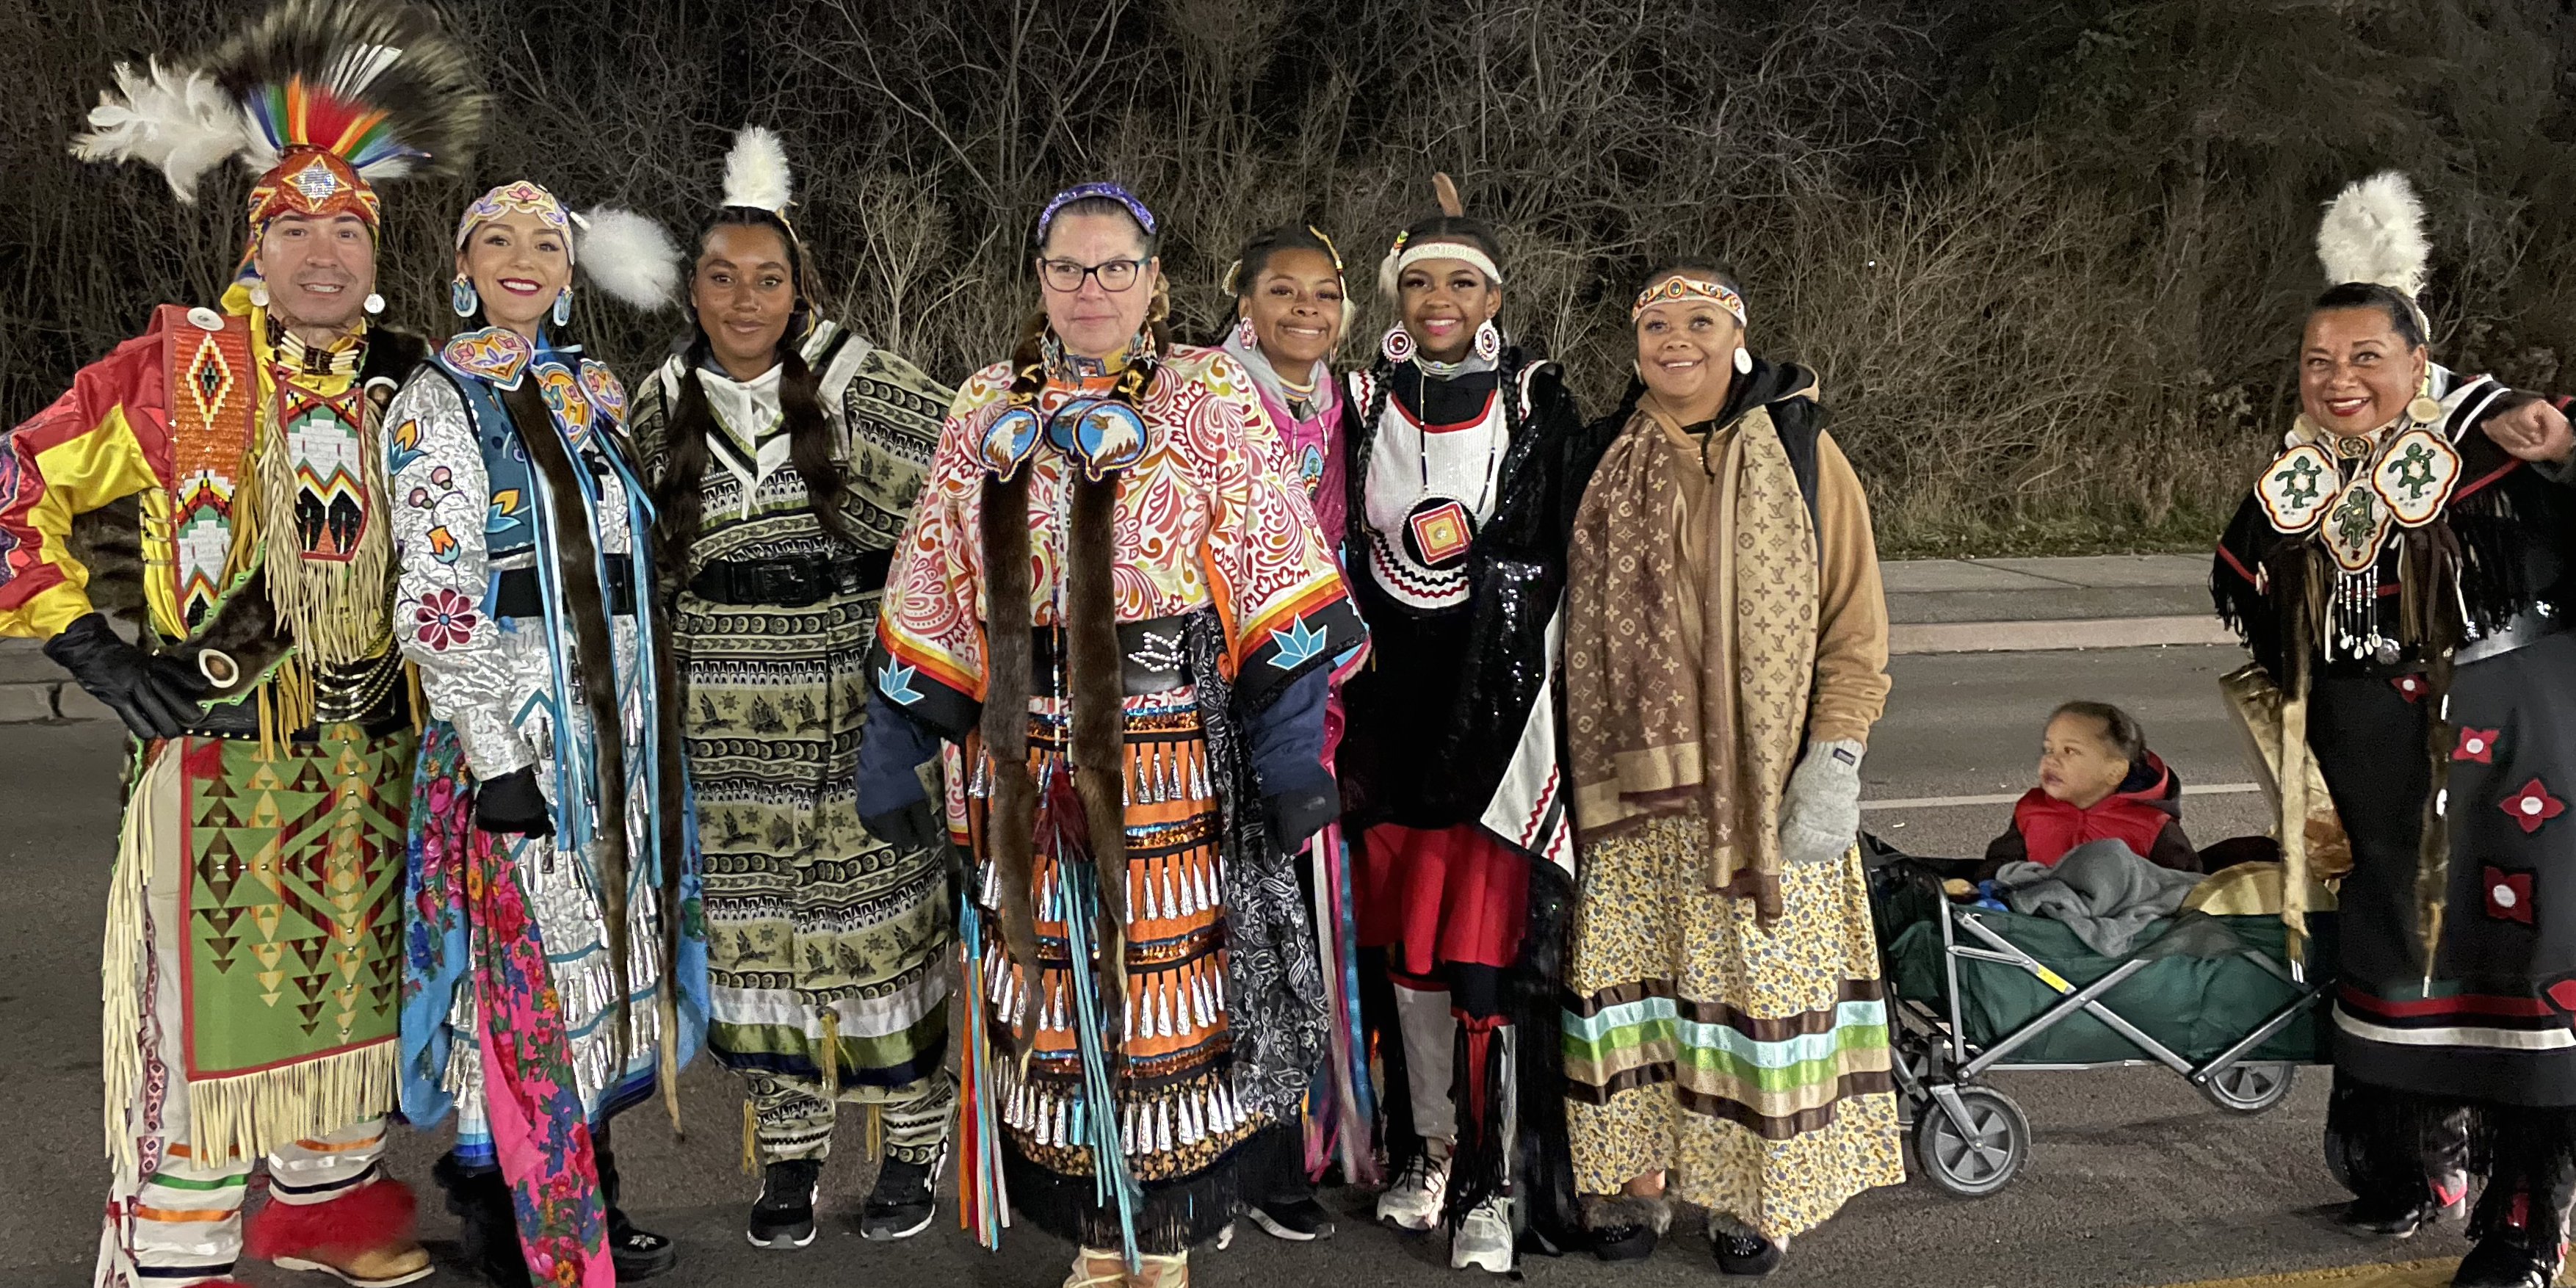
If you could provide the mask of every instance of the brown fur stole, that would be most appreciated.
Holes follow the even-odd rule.
[[[1095,937],[1104,964],[1102,1008],[1123,1007],[1125,899],[1123,683],[1119,652],[1112,559],[1118,482],[1074,479],[1068,546],[1063,656],[1071,690],[1069,755],[1073,792],[1082,812],[1099,898]],[[1027,472],[1007,480],[987,479],[982,499],[986,589],[986,691],[978,729],[991,763],[991,795],[985,831],[1005,945],[1026,976],[1036,970],[1033,872],[1040,802],[1027,757],[1028,703],[1034,684]],[[1025,990],[1019,1029],[1034,1032],[1035,990]]]
[[[1032,661],[1027,471],[1008,480],[986,479],[981,499],[986,597],[986,690],[979,720],[982,743],[990,762],[990,797],[984,834],[989,857],[995,869],[995,894],[1005,948],[1023,973],[1021,1016],[1015,1018],[1022,1032],[1034,1031],[1037,969],[1033,872],[1036,794],[1026,752]]]
[[[566,599],[565,612],[575,631],[577,678],[596,736],[600,820],[594,834],[600,847],[600,895],[616,990],[614,1019],[618,1068],[629,1060],[630,1028],[627,1007],[632,990],[629,951],[628,902],[629,852],[627,843],[625,744],[619,710],[608,600],[600,579],[593,531],[576,471],[581,467],[556,429],[534,379],[523,379],[515,389],[497,391],[535,470],[544,482],[550,511],[547,517],[559,556],[556,581]],[[665,916],[676,919],[677,908],[665,908]]]

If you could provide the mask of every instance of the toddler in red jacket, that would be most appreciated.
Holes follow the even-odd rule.
[[[2201,863],[2180,822],[2180,777],[2147,747],[2137,720],[2114,705],[2076,700],[2057,707],[2045,728],[2037,784],[2016,803],[2011,827],[1990,844],[1980,875],[1989,877],[2006,862],[2026,860],[2052,866],[2074,847],[2099,839],[2118,839],[2159,866],[2187,871],[2200,871]]]

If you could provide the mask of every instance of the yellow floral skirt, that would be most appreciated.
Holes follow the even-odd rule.
[[[1615,1194],[1632,1178],[1665,1170],[1668,1195],[1734,1218],[1771,1238],[1795,1235],[1819,1226],[1860,1190],[1905,1179],[1890,1071],[1889,1028],[1866,886],[1856,847],[1835,863],[1791,867],[1782,874],[1783,914],[1771,927],[1758,924],[1750,900],[1713,894],[1704,889],[1704,824],[1696,812],[1654,819],[1582,851],[1567,985],[1576,1000],[1563,1019],[1571,1146],[1578,1189],[1587,1194]]]

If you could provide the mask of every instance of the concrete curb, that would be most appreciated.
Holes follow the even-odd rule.
[[[1890,626],[1890,652],[1895,655],[2102,649],[2131,647],[2225,645],[2239,642],[2234,633],[2213,616],[2194,615],[2064,620],[1898,624]]]

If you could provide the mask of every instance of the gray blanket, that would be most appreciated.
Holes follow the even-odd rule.
[[[2202,879],[2201,874],[2165,868],[2148,861],[2117,840],[2105,839],[2086,843],[2067,852],[2054,867],[2021,861],[2004,865],[1994,879],[2004,903],[2018,913],[2048,917],[2066,923],[2085,944],[2104,956],[2126,957],[2139,933],[2155,922],[2176,913],[2190,890]]]

